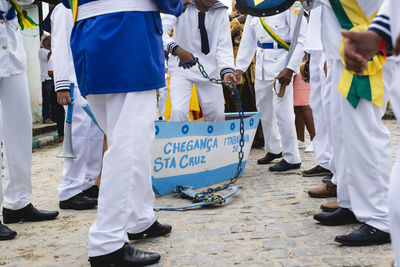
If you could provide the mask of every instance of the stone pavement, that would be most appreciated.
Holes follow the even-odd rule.
[[[300,171],[283,174],[273,174],[268,172],[268,166],[259,167],[255,163],[256,159],[264,155],[264,151],[253,149],[244,174],[237,183],[243,188],[223,206],[176,212],[166,211],[157,212],[160,222],[173,224],[173,232],[167,237],[139,241],[134,243],[136,247],[161,253],[162,259],[158,266],[320,266],[371,266],[388,267],[393,265],[393,254],[390,245],[365,247],[340,247],[333,240],[336,235],[348,233],[357,228],[357,225],[329,227],[316,224],[311,215],[319,211],[321,200],[309,198],[306,192],[310,187],[319,186],[321,182],[321,177],[305,178],[300,175]],[[90,266],[87,262],[87,232],[95,217],[95,211],[61,211],[60,217],[56,221],[50,222],[17,224],[9,226],[19,233],[15,240],[0,243],[0,265],[24,267],[64,266],[69,267]],[[59,152],[60,146],[52,145],[36,151],[33,155],[33,191],[32,202],[37,206],[44,209],[58,209],[57,189],[62,169],[62,161],[54,156]],[[188,203],[172,195],[157,198],[156,205]],[[392,133],[395,146],[393,152],[397,152],[399,139],[396,121],[384,121]],[[306,169],[316,164],[313,153],[306,153],[302,150],[301,154],[303,161],[302,169]]]

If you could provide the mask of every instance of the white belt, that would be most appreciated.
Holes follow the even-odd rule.
[[[95,0],[97,1],[90,2],[79,6],[78,8],[77,21],[101,15],[119,12],[140,11],[148,12],[149,11],[157,11],[158,9],[157,5],[156,5],[155,1],[151,0]]]

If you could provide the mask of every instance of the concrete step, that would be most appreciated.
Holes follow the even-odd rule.
[[[39,123],[35,123],[34,125],[33,123],[33,129],[32,127],[34,137],[39,135],[49,133],[57,130],[57,126],[56,123],[48,124]]]
[[[58,138],[58,135],[56,131],[52,131],[46,133],[34,136],[32,142],[32,149],[36,149],[47,145],[55,143],[54,141]]]

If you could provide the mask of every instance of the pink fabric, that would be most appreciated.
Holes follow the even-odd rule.
[[[293,89],[294,105],[295,106],[308,106],[310,102],[309,103],[310,95],[310,87],[309,83],[304,82],[301,77],[300,75],[296,75],[294,79]]]

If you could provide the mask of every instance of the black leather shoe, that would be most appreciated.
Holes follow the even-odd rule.
[[[61,201],[59,203],[60,210],[61,209],[84,210],[92,209],[97,206],[97,199],[95,198],[91,198],[86,196],[82,193],[79,193],[79,194],[67,200]]]
[[[126,243],[122,248],[110,254],[94,257],[90,257],[89,260],[91,267],[132,267],[145,266],[150,265],[156,263],[160,260],[160,254],[156,253],[147,252],[136,249],[132,247]]]
[[[98,198],[99,192],[99,187],[96,185],[94,185],[89,188],[83,191],[82,193],[86,196],[90,198]]]
[[[331,174],[331,171],[322,167],[323,166],[318,165],[317,166],[308,170],[303,171],[302,174],[303,177],[307,177],[322,176],[326,176]]]
[[[141,239],[145,237],[156,237],[163,236],[171,232],[172,228],[173,227],[169,225],[165,225],[161,224],[157,221],[155,221],[149,228],[142,232],[141,233],[133,234],[128,233],[128,236],[129,240],[136,240]]]
[[[357,230],[347,235],[341,235],[336,237],[335,240],[337,242],[347,246],[362,246],[379,245],[389,243],[391,243],[390,234],[382,231],[371,226],[367,224],[364,224]]]
[[[339,209],[333,212],[329,212],[319,213],[315,214],[313,218],[318,221],[323,225],[335,226],[342,225],[357,223],[359,223],[359,222],[354,214],[351,210],[344,208],[339,208]]]
[[[52,220],[54,219],[59,215],[59,211],[45,211],[36,209],[32,204],[30,204],[25,207],[21,209],[17,210],[13,210],[7,209],[3,207],[3,219],[5,224],[17,223],[21,221],[33,221],[31,222],[38,221]]]
[[[276,154],[270,153],[268,152],[265,157],[262,158],[257,160],[257,164],[262,165],[268,164],[272,162],[275,159],[280,158],[282,157],[282,153]]]
[[[1,223],[1,220],[0,222],[0,240],[9,240],[14,239],[17,234],[16,232],[10,229],[6,226]]]
[[[281,161],[274,165],[269,168],[269,171],[274,172],[279,172],[291,170],[295,169],[299,169],[301,165],[301,163],[293,164],[291,164],[287,162],[283,159]]]

